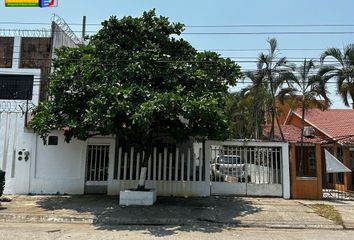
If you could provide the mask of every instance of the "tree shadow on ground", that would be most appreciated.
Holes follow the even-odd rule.
[[[63,214],[77,216],[94,216],[94,226],[101,230],[122,231],[122,230],[135,231],[143,231],[151,235],[160,237],[173,235],[179,232],[199,232],[212,233],[221,232],[227,229],[229,225],[236,226],[241,224],[240,218],[259,212],[261,209],[253,204],[245,198],[235,197],[215,196],[204,198],[192,198],[158,197],[157,202],[152,206],[119,206],[117,197],[91,195],[89,196],[55,196],[39,198],[36,202],[37,207],[58,215]]]

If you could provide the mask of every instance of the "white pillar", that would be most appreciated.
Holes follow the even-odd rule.
[[[284,143],[283,145],[282,143],[282,167],[283,167],[282,171],[283,181],[282,180],[283,186],[283,198],[288,199],[290,199],[290,176],[289,157],[289,147],[288,143]]]
[[[21,38],[20,36],[16,36],[15,38],[14,36],[14,43],[13,54],[12,65],[12,69],[19,69],[20,59],[21,53],[20,55],[21,49]]]

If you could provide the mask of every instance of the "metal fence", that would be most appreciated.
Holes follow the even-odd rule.
[[[152,154],[148,161],[146,181],[146,187],[156,189],[158,195],[163,196],[210,196],[209,166],[204,160],[201,148],[196,151],[191,147],[187,148],[181,148],[172,146],[157,147],[153,148]],[[140,170],[144,157],[144,152],[132,147],[125,149],[119,146],[118,153],[118,157],[116,160],[114,168],[113,181],[117,181],[114,185],[116,188],[111,192],[117,192],[126,189],[136,187],[139,179]]]
[[[171,148],[168,147],[160,148],[155,147],[148,162],[147,175],[146,180],[159,181],[205,181],[205,177],[202,173],[204,169],[202,161],[199,161],[199,156],[196,156],[192,149],[185,149],[185,151],[181,151],[180,149],[175,147]],[[121,146],[118,151],[118,158],[117,173],[115,174],[115,178],[121,180],[139,180],[139,172],[145,153],[142,151],[138,151],[132,146],[129,151],[124,152]]]

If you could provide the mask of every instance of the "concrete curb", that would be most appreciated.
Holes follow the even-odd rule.
[[[0,222],[15,222],[19,223],[23,222],[28,223],[69,223],[88,224],[92,224],[96,221],[96,217],[92,216],[68,216],[64,215],[60,216],[55,215],[35,214],[13,214],[9,213],[11,214],[0,214]]]
[[[330,225],[306,224],[286,224],[279,222],[265,222],[261,223],[257,222],[236,221],[230,222],[216,222],[211,219],[201,219],[191,220],[168,218],[163,218],[159,219],[153,218],[144,218],[136,219],[120,217],[96,216],[89,215],[85,216],[81,215],[74,216],[74,215],[27,214],[26,214],[2,213],[0,215],[0,222],[32,223],[57,223],[80,224],[107,225],[116,226],[123,225],[157,225],[161,226],[176,225],[184,226],[182,225],[214,225],[235,227],[258,228],[294,229],[315,229],[338,230],[344,229],[342,225]]]

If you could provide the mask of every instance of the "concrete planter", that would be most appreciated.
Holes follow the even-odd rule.
[[[120,191],[120,198],[119,205],[139,205],[148,206],[153,205],[156,201],[156,190],[154,189],[149,190],[151,191],[144,191],[128,190]]]

